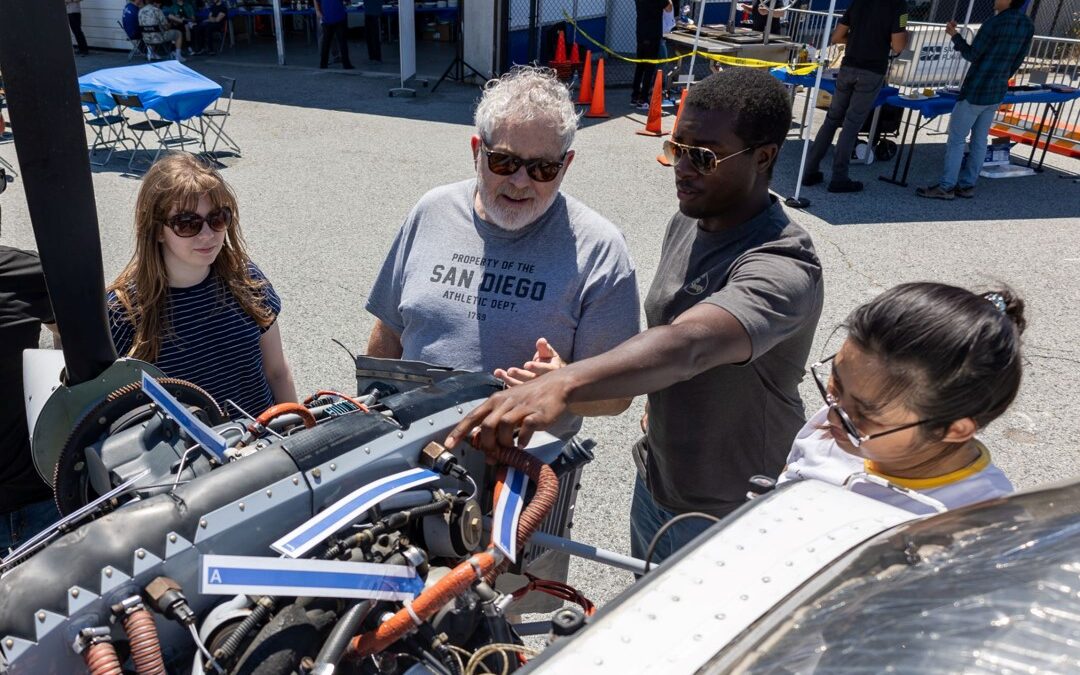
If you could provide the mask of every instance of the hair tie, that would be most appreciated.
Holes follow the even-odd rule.
[[[1007,314],[1007,305],[1005,299],[1000,293],[994,292],[990,292],[983,295],[984,299],[988,301],[1002,314]]]

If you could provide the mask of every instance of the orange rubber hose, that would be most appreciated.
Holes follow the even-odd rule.
[[[132,658],[138,675],[165,675],[166,673],[158,635],[152,614],[144,608],[140,608],[126,615],[123,621],[123,626],[129,640]]]
[[[314,428],[316,425],[316,421],[312,413],[305,407],[301,404],[294,402],[288,402],[275,405],[269,408],[260,415],[248,428],[252,433],[258,434],[264,428],[274,419],[279,416],[286,414],[296,414],[302,418],[305,428]]]
[[[82,654],[90,675],[122,675],[122,669],[114,646],[109,642],[99,642],[89,646]]]

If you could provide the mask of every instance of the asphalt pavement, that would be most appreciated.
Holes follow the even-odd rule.
[[[352,390],[355,380],[349,357],[332,339],[362,352],[373,321],[362,306],[402,218],[425,190],[470,176],[471,113],[479,88],[451,83],[413,98],[389,98],[392,81],[379,76],[304,68],[248,65],[195,58],[187,64],[210,77],[227,76],[238,79],[237,96],[226,129],[244,150],[241,157],[222,156],[223,174],[239,196],[240,220],[253,258],[268,275],[285,304],[279,321],[300,394],[322,388]],[[913,164],[911,187],[904,189],[876,180],[891,165],[853,166],[852,175],[867,185],[863,194],[831,195],[819,186],[802,191],[812,202],[807,212],[790,212],[811,234],[824,267],[827,295],[812,358],[830,354],[843,338],[834,330],[855,306],[898,282],[932,280],[980,288],[1006,282],[1027,301],[1026,370],[1021,394],[1008,413],[981,434],[997,462],[1021,489],[1075,476],[1072,454],[1080,431],[1080,314],[1076,281],[1080,274],[1080,250],[1074,228],[1080,227],[1080,162],[1050,156],[1045,173],[1031,177],[981,182],[977,199],[936,202],[916,198],[913,186],[932,183],[941,166],[944,136],[924,135]],[[656,269],[663,230],[677,207],[672,172],[655,162],[661,141],[636,135],[645,118],[630,111],[628,90],[608,90],[609,120],[585,120],[574,145],[577,155],[563,188],[622,227],[637,266],[643,296]],[[642,398],[617,418],[588,420],[583,432],[597,440],[597,460],[586,469],[573,530],[576,539],[628,553],[628,516],[634,469],[629,450],[638,435]],[[111,281],[131,255],[133,206],[140,182],[125,171],[126,159],[93,171],[106,277]],[[575,560],[570,581],[597,602],[607,601],[632,581],[629,574]],[[20,180],[3,195],[2,244],[35,248]],[[779,195],[791,195],[802,146],[794,137],[783,148],[773,183]],[[100,53],[79,61],[80,72],[125,64],[123,53]],[[805,379],[802,392],[811,410],[821,403],[812,380]],[[16,163],[14,146],[0,143],[0,157]]]

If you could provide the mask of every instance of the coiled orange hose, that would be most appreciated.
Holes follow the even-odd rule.
[[[350,643],[349,652],[362,656],[378,653],[399,639],[415,626],[414,614],[419,621],[427,621],[448,602],[464,592],[482,578],[490,582],[502,569],[503,555],[490,545],[487,551],[472,556],[418,596],[407,609],[400,610],[375,630],[354,638]],[[501,447],[488,455],[498,464],[504,464],[522,471],[534,481],[536,488],[533,498],[524,509],[519,519],[517,533],[518,546],[522,546],[530,539],[558,498],[558,480],[551,468],[520,449]]]
[[[92,644],[84,650],[82,654],[90,675],[122,675],[122,669],[114,646],[109,642],[102,641]]]
[[[126,615],[123,621],[123,626],[129,640],[131,651],[131,657],[138,675],[165,675],[165,668],[158,635],[152,614],[144,608],[139,608]]]

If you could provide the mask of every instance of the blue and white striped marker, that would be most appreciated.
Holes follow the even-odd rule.
[[[202,555],[201,559],[200,590],[201,594],[231,595],[309,596],[403,601],[412,599],[423,590],[423,582],[410,566],[352,562],[222,555]]]
[[[336,532],[352,523],[366,511],[390,496],[419,485],[439,479],[438,474],[423,468],[416,468],[388,476],[360,488],[342,498],[320,513],[293,530],[271,545],[272,549],[290,558],[297,558],[303,555]]]
[[[518,522],[524,502],[524,497],[528,484],[528,475],[514,468],[509,467],[503,480],[496,483],[494,498],[494,508],[492,526],[492,540],[495,546],[503,552],[511,562],[516,562]]]
[[[142,388],[149,398],[153,401],[184,430],[186,434],[220,462],[225,463],[224,454],[227,447],[227,440],[199,419],[172,395],[158,382],[144,371],[142,375]]]

